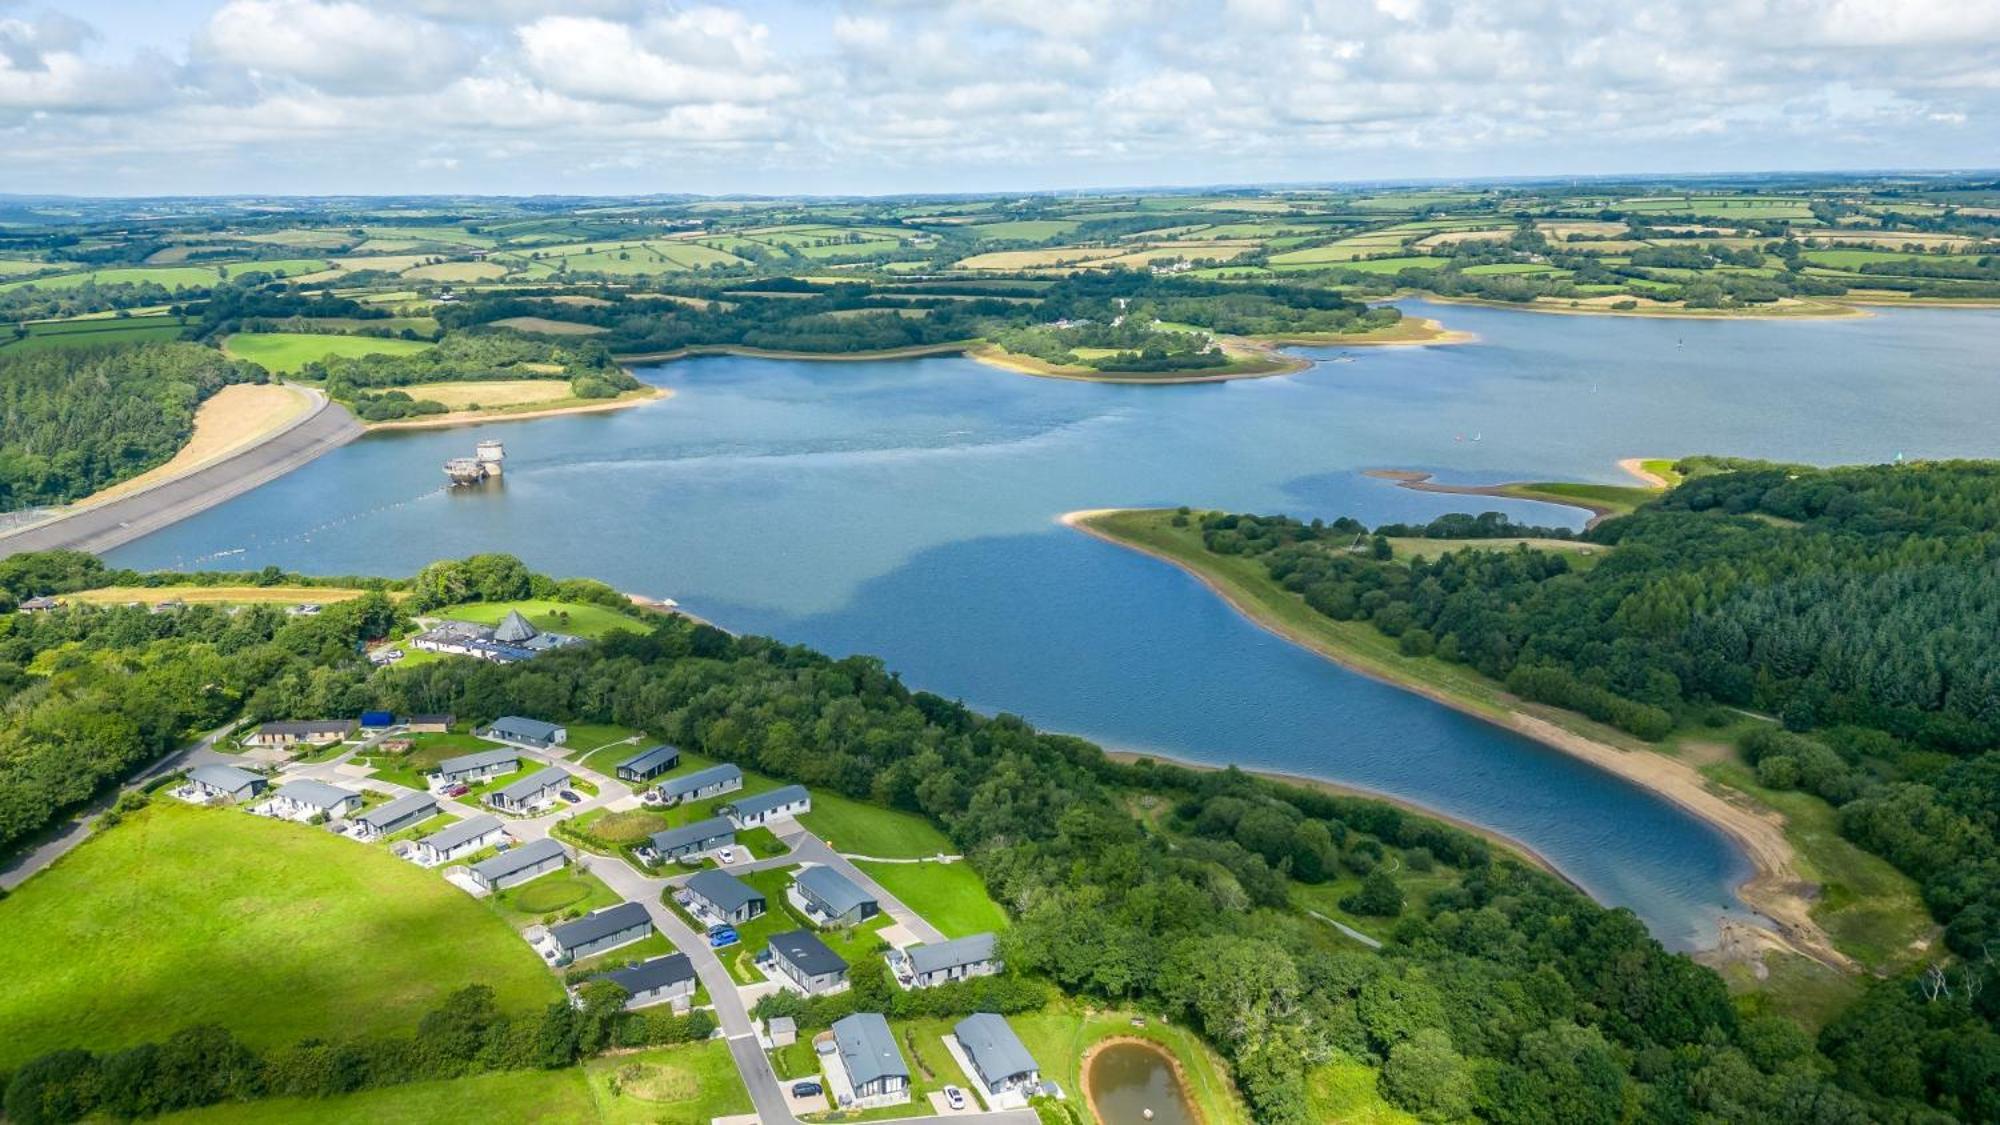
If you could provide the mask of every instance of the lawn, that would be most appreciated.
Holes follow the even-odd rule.
[[[514,927],[520,928],[539,923],[549,914],[574,909],[590,912],[623,902],[618,894],[587,871],[580,871],[572,865],[500,891],[485,901]]]
[[[431,342],[348,335],[306,333],[235,333],[224,341],[224,350],[231,356],[257,363],[272,371],[282,374],[293,374],[302,370],[308,363],[334,357],[355,357],[369,355],[406,355],[426,350],[434,346]]]
[[[422,792],[428,787],[423,775],[434,770],[444,759],[496,748],[494,744],[466,733],[450,732],[446,733],[420,733],[407,736],[412,742],[412,748],[404,753],[379,752],[362,757],[361,761],[375,768],[374,776]]]
[[[467,603],[438,610],[435,616],[486,625],[497,625],[509,612],[518,610],[539,630],[560,632],[588,638],[599,637],[616,628],[645,633],[649,624],[635,616],[597,605],[536,599],[519,601]]]
[[[326,1125],[426,1125],[442,1121],[529,1121],[594,1122],[606,1125],[704,1125],[716,1118],[753,1112],[725,1042],[712,1041],[603,1056],[563,1070],[507,1072],[389,1087],[325,1099],[280,1098],[211,1107],[162,1118],[191,1125],[251,1125],[308,1120]]]
[[[968,863],[881,863],[862,861],[856,865],[903,903],[939,929],[948,939],[1007,928],[1008,922],[1005,912],[989,897],[981,879]]]
[[[450,1120],[587,1122],[604,1120],[582,1066],[562,1070],[506,1072],[388,1087],[324,1099],[282,1098],[216,1106],[170,1115],[159,1120],[191,1125],[259,1125],[303,1121],[327,1125],[423,1125]]]
[[[884,858],[922,858],[952,853],[955,849],[942,831],[917,814],[882,807],[823,790],[813,791],[813,808],[798,819],[807,829],[844,854]]]
[[[493,987],[504,1010],[522,1010],[557,998],[556,984],[530,949],[471,898],[429,873],[370,848],[310,828],[219,810],[193,809],[163,802],[95,839],[0,902],[0,972],[9,983],[0,994],[0,1069],[61,1045],[108,1049],[158,1037],[197,1022],[221,1023],[257,1047],[284,1044],[308,1035],[376,1036],[408,1033],[420,1015],[453,989],[477,982]]]
[[[600,771],[608,776],[615,776],[616,756],[615,751],[622,748],[628,756],[655,744],[647,739],[644,733],[631,728],[609,724],[566,724],[567,737],[564,746],[564,757],[588,757],[599,751],[612,750],[605,760],[610,760],[610,767]]]
[[[123,318],[95,318],[84,320],[35,322],[27,325],[28,335],[17,339],[9,332],[0,333],[0,354],[11,354],[55,348],[147,343],[178,339],[182,330],[181,318],[170,316],[134,316]]]

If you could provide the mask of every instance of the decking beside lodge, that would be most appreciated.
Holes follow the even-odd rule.
[[[766,913],[769,903],[763,894],[734,876],[720,870],[703,870],[688,879],[682,888],[688,906],[706,924],[743,924]]]
[[[261,724],[243,740],[244,744],[270,748],[284,748],[301,744],[320,745],[344,740],[352,736],[357,727],[354,720],[323,719],[274,721]]]
[[[413,827],[439,814],[439,810],[436,800],[427,794],[412,793],[395,799],[351,818],[355,833],[363,839],[376,839]]]
[[[1002,1016],[992,1013],[974,1013],[955,1024],[953,1035],[995,1108],[1023,1105],[1028,1098],[1043,1091],[1038,1065],[1018,1036]]]
[[[898,984],[905,988],[927,988],[971,977],[992,975],[999,972],[1005,963],[997,957],[995,934],[982,933],[940,943],[914,946],[902,951],[892,951],[887,958]]]
[[[212,763],[195,767],[189,771],[178,795],[196,801],[243,801],[254,797],[269,785],[268,778],[227,764]]]
[[[651,918],[643,904],[628,901],[550,928],[547,935],[550,951],[557,963],[566,964],[610,951],[643,939],[652,933]]]
[[[811,810],[811,796],[804,786],[795,784],[781,787],[764,793],[754,794],[720,807],[717,811],[729,817],[739,830],[765,825],[776,820],[798,816]]]
[[[856,1107],[861,1108],[899,1104],[909,1101],[910,1072],[885,1018],[877,1013],[863,1012],[850,1015],[834,1022],[832,1028],[837,1057],[846,1080],[848,1100],[841,1103],[843,1108]],[[836,1097],[842,1083],[836,1080]]]
[[[589,978],[589,982],[606,981],[619,985],[628,995],[623,1007],[627,1010],[635,1010],[663,1003],[671,1003],[676,1011],[684,1011],[690,1006],[698,988],[698,978],[691,961],[686,954],[675,953],[654,958],[607,973]],[[576,1005],[581,1006],[582,999],[580,986],[573,993]]]
[[[680,752],[676,746],[661,744],[649,748],[617,764],[615,771],[618,780],[635,783],[647,782],[679,765]]]
[[[660,782],[657,791],[664,802],[669,805],[708,798],[741,789],[744,783],[742,771],[735,764],[723,763]]]
[[[412,857],[426,866],[434,866],[468,856],[507,839],[505,828],[498,818],[489,814],[480,814],[441,829],[436,833],[413,842],[410,849]]]
[[[569,855],[561,844],[552,839],[544,838],[498,854],[468,867],[467,874],[475,885],[489,892],[503,890],[565,866],[569,863]]]
[[[494,808],[513,813],[525,813],[556,802],[562,789],[572,783],[571,774],[558,767],[547,767],[486,795],[486,801]]]
[[[322,817],[328,820],[336,819],[358,810],[362,803],[362,795],[324,782],[310,779],[300,779],[280,785],[260,809],[271,815],[292,819]]]
[[[510,611],[499,625],[490,627],[470,622],[446,620],[419,633],[408,642],[412,648],[444,654],[470,656],[496,663],[511,663],[531,659],[547,651],[582,643],[584,639],[572,635],[538,630],[517,611]]]
[[[768,953],[772,967],[777,971],[779,984],[789,986],[810,996],[838,992],[849,984],[849,965],[811,931],[798,930],[775,935],[769,940]]]
[[[567,729],[561,725],[519,716],[501,716],[473,733],[479,737],[497,741],[519,744],[541,749],[548,749],[566,743]]]
[[[642,862],[652,865],[682,860],[734,844],[734,826],[725,818],[715,817],[678,828],[653,833],[637,853]]]
[[[878,900],[840,872],[829,866],[810,866],[799,872],[790,888],[792,901],[818,927],[833,927],[854,925],[878,914],[880,910]]]
[[[469,784],[514,772],[519,767],[520,757],[515,750],[497,749],[448,758],[440,762],[435,776],[441,785]]]

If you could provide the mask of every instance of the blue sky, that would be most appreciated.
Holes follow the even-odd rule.
[[[86,193],[883,193],[1406,178],[1801,169],[2000,167],[2000,0],[1654,0],[1638,5],[1538,0],[854,0],[844,3],[674,3],[621,0],[0,0],[0,192]]]

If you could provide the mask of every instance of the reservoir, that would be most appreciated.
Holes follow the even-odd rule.
[[[287,476],[111,554],[114,565],[405,575],[438,558],[504,550],[553,575],[590,575],[637,593],[670,598],[720,624],[842,653],[877,653],[909,683],[1120,748],[1313,775],[1407,798],[1523,840],[1603,902],[1632,907],[1664,942],[1683,949],[1709,940],[1749,867],[1721,835],[1662,800],[1530,741],[1342,669],[1257,629],[1177,569],[1057,526],[1056,516],[1076,508],[1178,504],[1385,522],[1471,509],[1577,526],[1574,510],[1488,498],[1417,493],[1362,474],[1371,468],[1417,469],[1455,483],[1560,478],[1621,483],[1618,458],[1707,452],[1828,463],[1993,454],[2000,390],[1989,359],[2000,345],[2000,312],[1921,310],[1826,321],[1680,320],[1546,315],[1410,302],[1405,310],[1478,334],[1477,343],[1441,348],[1306,349],[1318,365],[1288,377],[1175,387],[1120,386],[1022,377],[960,358],[830,363],[709,357],[639,371],[676,397],[629,410],[460,429],[375,434]],[[446,490],[436,467],[486,437],[507,441],[506,477],[478,488]]]

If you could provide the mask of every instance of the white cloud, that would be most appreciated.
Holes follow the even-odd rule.
[[[0,3],[0,110],[11,188],[113,190],[102,176],[124,170],[149,188],[282,187],[398,190],[479,182],[485,190],[581,189],[851,190],[1462,174],[1770,166],[1991,165],[2000,103],[2000,0],[1659,0],[1643,5],[1591,5],[1505,0],[843,0],[239,0],[203,0],[178,35],[101,38],[77,18],[93,0],[64,0],[65,15]]]
[[[336,93],[389,92],[430,89],[447,81],[470,60],[466,48],[453,34],[435,24],[375,9],[350,0],[229,0],[211,17],[196,46],[204,60],[231,64],[254,74],[297,80]]]

